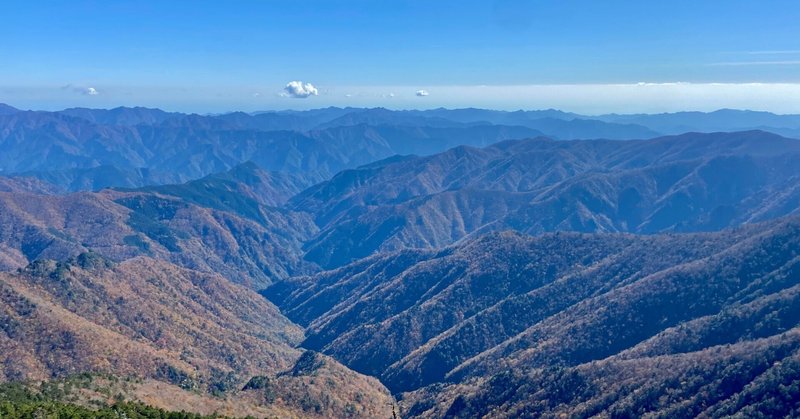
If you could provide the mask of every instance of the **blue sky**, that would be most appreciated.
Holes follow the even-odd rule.
[[[676,108],[746,107],[784,112],[800,112],[795,94],[800,78],[800,2],[795,0],[765,1],[718,0],[670,1],[561,0],[435,1],[301,1],[28,1],[4,0],[0,5],[4,22],[0,29],[0,100],[22,107],[47,109],[74,106],[146,105],[178,110],[209,111],[302,108],[337,105],[413,108],[472,106],[515,108],[560,107],[582,112],[678,110]],[[315,85],[318,94],[299,99],[281,93],[284,86],[294,79]],[[630,89],[642,83],[664,86],[658,89]],[[420,89],[428,92],[427,96],[415,95]]]

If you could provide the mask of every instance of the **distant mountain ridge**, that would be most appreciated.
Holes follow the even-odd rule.
[[[131,194],[138,197],[130,202],[155,210],[148,217],[161,217],[159,207],[204,208],[273,229],[275,239],[286,240],[282,250],[270,257],[275,264],[261,285],[313,267],[334,268],[375,253],[410,248],[439,248],[467,237],[507,229],[533,234],[555,231],[656,233],[660,232],[711,231],[797,213],[800,203],[800,142],[755,130],[739,133],[693,134],[638,141],[589,140],[559,141],[543,138],[504,141],[484,148],[461,146],[431,156],[397,156],[346,170],[319,184],[317,175],[268,171],[253,162],[240,164],[231,170],[181,184],[122,189],[94,195],[102,202],[110,196]],[[385,145],[399,148],[410,131],[421,138],[447,138],[453,128],[410,128],[357,126],[356,138],[380,136]],[[513,136],[515,129],[479,126],[464,138],[479,144],[498,134]],[[41,184],[11,180],[8,191],[46,191]],[[351,128],[336,128],[326,132],[325,143],[350,141],[339,132],[352,133]],[[151,231],[151,239],[178,249],[173,235],[162,237]],[[245,269],[260,278],[264,261]],[[156,218],[158,225],[169,220]],[[65,199],[76,200],[80,194]]]
[[[343,172],[291,198],[288,208],[311,214],[321,231],[305,245],[306,258],[330,269],[379,251],[390,251],[409,247],[432,248],[445,246],[470,235],[489,231],[510,229],[533,234],[550,231],[655,233],[665,231],[707,231],[796,213],[800,207],[800,141],[756,131],[737,133],[693,134],[642,141],[560,141],[536,139],[503,142],[484,148],[458,147],[439,154],[386,161]]]
[[[708,113],[691,112],[653,115],[612,115],[586,116],[554,110],[508,112],[479,109],[442,109],[398,111],[381,108],[328,108],[305,111],[238,112],[216,115],[187,114],[140,107],[119,107],[111,109],[72,108],[56,112],[22,111],[5,104],[0,110],[0,145],[6,152],[0,160],[0,173],[38,177],[66,191],[97,190],[106,187],[135,187],[179,183],[228,170],[250,159],[268,170],[298,173],[321,181],[344,169],[352,168],[397,154],[429,155],[460,145],[484,146],[503,140],[546,136],[557,139],[644,139],[687,132],[738,131],[757,129],[800,138],[800,117],[759,112],[724,110]]]
[[[770,112],[737,110],[733,109],[722,109],[712,112],[683,112],[658,114],[608,115],[602,115],[595,118],[608,122],[640,124],[665,134],[678,134],[690,131],[699,131],[703,132],[716,131],[738,131],[752,129],[759,129],[783,135],[790,133],[797,134],[800,127],[800,115],[778,115]]]
[[[265,131],[240,128],[220,119],[190,115],[178,118],[172,117],[150,124],[126,125],[109,125],[93,123],[84,118],[57,113],[23,111],[0,117],[0,147],[5,151],[0,158],[0,173],[39,177],[68,191],[117,186],[130,187],[182,182],[229,170],[241,163],[252,161],[267,170],[298,174],[316,181],[324,180],[339,171],[398,154],[438,152],[462,143],[482,146],[506,139],[538,136],[539,132],[528,128],[496,126],[448,128],[361,125],[303,132],[295,131]]]

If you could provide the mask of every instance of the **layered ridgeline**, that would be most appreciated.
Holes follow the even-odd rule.
[[[371,254],[408,248],[437,248],[490,231],[514,230],[530,234],[554,231],[657,233],[662,232],[711,231],[796,213],[800,207],[800,142],[767,133],[753,131],[721,134],[692,134],[641,141],[559,141],[543,138],[507,141],[483,148],[460,146],[432,156],[397,156],[336,174],[332,179],[307,188],[311,181],[303,175],[262,170],[252,161],[230,170],[187,183],[54,196],[46,195],[48,184],[28,178],[7,178],[0,186],[3,209],[0,227],[2,267],[19,268],[38,258],[64,258],[90,249],[118,261],[138,254],[148,254],[194,269],[217,272],[259,290],[275,280],[342,265]],[[39,192],[25,196],[24,189]]]
[[[502,142],[485,148],[459,147],[427,157],[396,157],[342,172],[290,199],[288,208],[310,214],[321,231],[305,244],[306,258],[328,269],[379,252],[409,248],[437,248],[471,235],[488,231],[510,229],[531,234],[553,231],[655,233],[669,231],[710,231],[794,213],[800,208],[800,142],[759,131],[735,133],[689,134],[643,141],[557,141],[544,138]]]
[[[0,192],[0,270],[14,270],[40,259],[64,260],[90,250],[117,262],[143,255],[167,261],[195,270],[219,273],[233,281],[259,290],[275,280],[314,271],[314,266],[302,259],[301,245],[318,230],[307,215],[277,208],[269,205],[282,202],[290,191],[299,187],[291,176],[279,176],[245,165],[233,171],[181,185],[157,187],[135,191],[120,191],[108,190],[98,193],[78,193],[65,195],[19,192]]]
[[[394,392],[402,394],[405,415],[438,417],[525,416],[639,416],[650,414],[679,417],[765,414],[783,416],[800,412],[800,260],[800,219],[793,217],[719,232],[639,236],[619,234],[555,233],[534,237],[511,233],[494,233],[440,250],[409,250],[377,255],[335,270],[275,284],[264,293],[294,321],[308,328],[303,346],[327,353],[357,371],[378,377]]]
[[[295,349],[304,332],[281,315],[276,308],[253,291],[234,284],[219,275],[202,273],[144,256],[115,264],[95,254],[85,253],[63,262],[38,261],[13,274],[0,274],[0,381],[31,382],[52,381],[48,395],[63,394],[67,402],[92,406],[124,400],[139,401],[168,410],[182,410],[209,415],[333,417],[387,417],[391,410],[391,397],[376,380],[352,372],[328,357]],[[72,383],[75,376],[98,376],[101,381],[84,390],[72,384],[58,387],[59,379]]]
[[[692,131],[705,132],[759,129],[792,137],[800,137],[800,118],[793,115],[777,115],[761,112],[723,110],[711,113],[687,113],[652,115],[608,115],[592,117],[552,110],[507,112],[476,109],[436,109],[424,111],[393,111],[385,109],[330,108],[305,111],[266,112],[251,114],[240,112],[218,115],[185,114],[145,108],[86,109],[75,108],[57,112],[30,112],[3,105],[0,109],[0,146],[5,151],[0,158],[0,172],[17,176],[32,176],[56,185],[63,191],[96,190],[106,187],[131,187],[177,183],[228,170],[250,159],[265,169],[302,175],[309,182],[321,181],[340,171],[397,154],[432,154],[459,145],[484,146],[503,140],[545,136],[557,139],[639,139]]]
[[[212,116],[169,114],[156,110],[122,108],[110,111],[74,110],[62,112],[18,112],[0,116],[0,172],[8,175],[34,177],[50,182],[67,191],[177,183],[228,170],[246,161],[253,161],[264,169],[297,175],[312,183],[326,179],[341,170],[398,154],[430,154],[461,144],[486,145],[505,139],[532,137],[542,133],[530,128],[488,125],[476,126],[454,123],[443,126],[385,124],[373,126],[362,124],[301,131],[283,130],[262,130],[253,120],[261,120],[263,116],[238,115]],[[123,113],[113,117],[107,114]]]
[[[48,194],[47,185],[27,178],[4,179],[0,196],[0,266],[0,320],[0,381],[27,382],[47,381],[37,393],[11,409],[39,406],[33,401],[59,393],[58,402],[94,406],[124,401],[142,401],[165,410],[261,417],[390,417],[393,399],[377,380],[357,374],[328,357],[296,349],[304,333],[252,289],[260,289],[279,279],[317,270],[302,259],[301,244],[317,230],[308,216],[276,208],[304,186],[302,177],[264,171],[245,163],[232,170],[180,185],[155,186],[138,190],[106,190],[98,193]],[[96,378],[86,388],[75,386],[75,374],[88,374]]]
[[[0,379],[73,383],[75,373],[92,373],[103,390],[84,388],[67,399],[89,405],[84,396],[142,401],[165,409],[253,416],[391,417],[393,399],[383,385],[402,398],[403,416],[642,415],[650,411],[668,416],[786,414],[797,408],[797,259],[800,198],[800,142],[761,131],[684,135],[646,140],[556,140],[542,137],[531,121],[597,130],[621,125],[644,138],[641,126],[593,121],[555,111],[505,114],[478,110],[403,112],[330,108],[316,111],[197,116],[132,107],[104,111],[73,109],[58,113],[24,112],[0,107],[4,175],[0,182]],[[29,390],[50,394],[50,386],[27,382]],[[64,191],[125,185],[92,193]],[[283,313],[253,290],[263,292]]]

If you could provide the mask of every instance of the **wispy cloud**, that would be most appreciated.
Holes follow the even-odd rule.
[[[72,84],[68,84],[61,87],[61,90],[70,91],[84,95],[93,96],[97,96],[100,92],[96,88],[92,87],[77,86]]]
[[[754,55],[800,55],[800,50],[762,50],[758,51],[747,51],[747,54]]]
[[[783,66],[800,65],[800,60],[769,60],[767,61],[737,61],[721,62],[707,64],[710,66]]]

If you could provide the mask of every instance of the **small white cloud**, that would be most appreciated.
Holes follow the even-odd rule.
[[[319,93],[317,88],[310,83],[304,83],[301,81],[290,81],[284,88],[281,96],[285,97],[298,98],[307,98],[311,96],[317,96]]]
[[[429,92],[426,90],[419,90],[415,92],[416,96],[421,97],[429,96]]]
[[[346,94],[345,93],[345,97],[349,97],[347,98],[353,97],[353,94],[348,94],[350,93]]]
[[[252,97],[257,98],[261,96],[261,93],[257,92],[256,92],[252,94]]]
[[[68,84],[61,87],[62,90],[68,90],[77,93],[85,95],[95,96],[99,94],[99,91],[93,87],[87,87],[77,86],[72,84]]]

